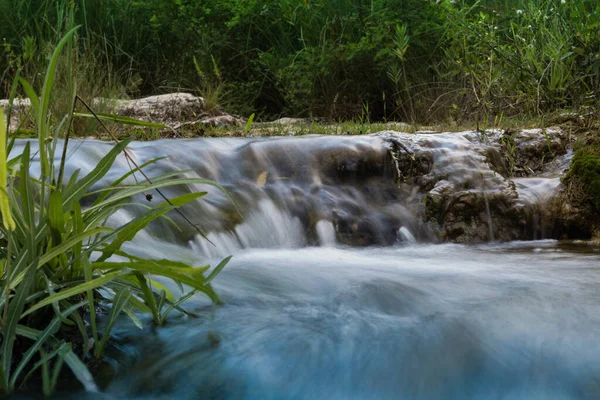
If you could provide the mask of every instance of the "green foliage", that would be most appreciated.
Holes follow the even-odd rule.
[[[367,103],[373,120],[399,119],[426,123],[448,119],[492,120],[503,112],[509,117],[523,113],[535,116],[561,107],[587,111],[597,103],[600,93],[600,4],[593,0],[566,1],[554,0],[309,0],[298,1],[234,0],[175,1],[87,0],[75,3],[67,0],[41,0],[34,2],[0,0],[0,32],[5,39],[2,66],[6,78],[16,71],[34,79],[51,46],[65,30],[69,16],[83,27],[74,52],[79,61],[81,73],[95,77],[84,82],[99,82],[113,93],[152,93],[184,88],[204,94],[212,111],[218,104],[237,114],[267,116],[321,116],[347,120],[358,117]],[[111,71],[107,76],[98,71]]]
[[[588,202],[595,207],[596,212],[600,212],[600,142],[597,141],[587,146],[585,146],[576,151],[572,161],[570,169],[564,180],[569,183],[575,183],[580,190],[578,202],[583,203]]]
[[[87,176],[79,177],[77,172],[67,180],[55,179],[64,176],[65,157],[58,167],[54,164],[58,136],[68,137],[72,118],[88,115],[74,115],[72,109],[62,120],[50,113],[53,86],[56,82],[56,68],[61,56],[61,50],[69,48],[77,28],[73,28],[59,43],[48,63],[41,94],[37,94],[27,81],[19,79],[24,90],[30,98],[36,124],[41,173],[39,177],[30,177],[32,142],[27,142],[22,153],[11,159],[9,155],[14,143],[7,143],[6,123],[0,112],[0,210],[3,216],[0,231],[0,393],[9,395],[34,376],[41,381],[45,395],[50,395],[56,386],[65,363],[88,391],[97,390],[92,374],[86,365],[91,361],[102,359],[117,317],[126,316],[141,327],[139,312],[151,314],[155,324],[162,324],[169,313],[175,309],[185,313],[180,304],[197,293],[203,293],[216,303],[219,299],[209,283],[230,259],[225,259],[206,277],[209,266],[195,267],[171,260],[149,260],[125,253],[120,247],[155,219],[203,195],[203,193],[182,196],[152,208],[123,226],[112,228],[105,225],[108,218],[135,195],[158,188],[180,184],[211,183],[200,179],[156,179],[154,184],[126,186],[119,185],[130,173],[102,191],[92,205],[83,210],[80,204],[91,188],[105,176],[118,155],[126,148],[128,141],[119,142]],[[161,284],[160,280],[172,280],[183,290],[180,299]],[[109,307],[110,311],[102,327],[98,323],[98,311]],[[69,101],[73,105],[76,83],[71,82]],[[145,124],[137,121],[122,120],[116,122]],[[113,261],[112,256],[119,256],[121,261]],[[190,289],[184,294],[183,285]]]

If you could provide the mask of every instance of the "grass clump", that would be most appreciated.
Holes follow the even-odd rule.
[[[600,140],[596,139],[591,144],[584,146],[577,150],[572,160],[569,171],[564,179],[572,190],[571,197],[576,197],[579,204],[584,204],[588,203],[596,212],[600,212]]]
[[[134,196],[167,186],[198,183],[213,183],[197,179],[155,179],[153,183],[126,185],[124,180],[144,168],[135,168],[108,187],[91,193],[90,189],[105,176],[118,156],[126,151],[128,141],[119,142],[87,176],[64,176],[67,140],[61,150],[58,137],[69,138],[72,128],[73,108],[64,116],[52,115],[50,111],[53,88],[62,51],[72,51],[75,27],[59,43],[50,59],[39,96],[30,83],[18,77],[15,81],[30,98],[37,140],[28,141],[20,154],[13,154],[16,142],[8,139],[8,125],[0,112],[0,210],[2,217],[0,234],[0,394],[11,394],[33,381],[39,383],[45,395],[51,395],[64,375],[63,366],[67,366],[71,372],[88,391],[98,391],[90,366],[101,362],[116,320],[122,316],[128,318],[141,327],[140,313],[150,314],[154,323],[160,325],[172,310],[184,311],[180,304],[197,293],[203,293],[215,302],[219,299],[209,283],[227,262],[228,258],[209,273],[209,265],[196,268],[173,260],[150,260],[128,254],[120,247],[157,218],[168,218],[166,214],[191,201],[200,198],[204,193],[187,194],[148,208],[136,218],[116,229],[106,225],[108,217],[131,202]],[[183,291],[179,297],[160,284],[161,279],[174,281]],[[40,176],[30,175],[34,155],[39,157]],[[73,104],[76,92],[76,80],[69,84],[69,103]],[[91,194],[95,200],[85,208],[80,203]],[[99,323],[99,315],[105,316],[103,324]],[[55,159],[62,160],[57,166]]]

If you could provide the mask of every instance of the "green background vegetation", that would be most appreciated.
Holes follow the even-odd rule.
[[[75,2],[64,0],[0,0],[0,36],[4,41],[0,66],[4,84],[4,95],[18,69],[33,84],[41,78],[38,73],[65,29],[64,22],[68,7],[75,7],[76,22],[83,26],[78,38],[77,63],[83,95],[141,95],[182,90],[198,92],[215,105],[224,105],[228,111],[248,116],[255,111],[259,117],[308,116],[341,119],[363,118],[428,123],[440,121],[491,120],[501,115],[538,115],[564,108],[584,113],[594,112],[600,89],[600,3],[594,0],[481,0],[279,0],[84,0]]]

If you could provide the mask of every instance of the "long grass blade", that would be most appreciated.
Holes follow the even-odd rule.
[[[161,123],[149,122],[144,121],[133,118],[116,115],[112,114],[98,113],[93,114],[77,112],[73,114],[76,117],[95,119],[97,118],[106,121],[114,122],[123,125],[127,125],[144,127],[155,128],[168,129],[169,127]]]
[[[48,138],[48,111],[50,102],[50,98],[55,77],[56,70],[60,54],[65,45],[70,41],[72,37],[79,28],[78,26],[72,29],[60,40],[55,49],[50,60],[46,73],[42,90],[39,109],[37,113],[37,119],[38,135],[40,154],[40,160],[43,177],[48,177],[50,172],[50,166],[46,150],[46,142]]]
[[[66,299],[84,293],[89,290],[97,288],[105,285],[119,276],[122,272],[113,272],[84,283],[57,293],[48,297],[29,308],[22,316],[26,316],[54,302]]]

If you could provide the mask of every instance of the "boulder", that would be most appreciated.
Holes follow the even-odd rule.
[[[173,127],[183,121],[188,121],[197,119],[203,115],[205,103],[203,98],[186,93],[173,93],[161,95],[153,96],[130,100],[114,99],[95,99],[94,103],[98,104],[101,102],[107,103],[110,112],[121,116],[125,116],[145,121],[158,122],[162,123],[168,126]]]

